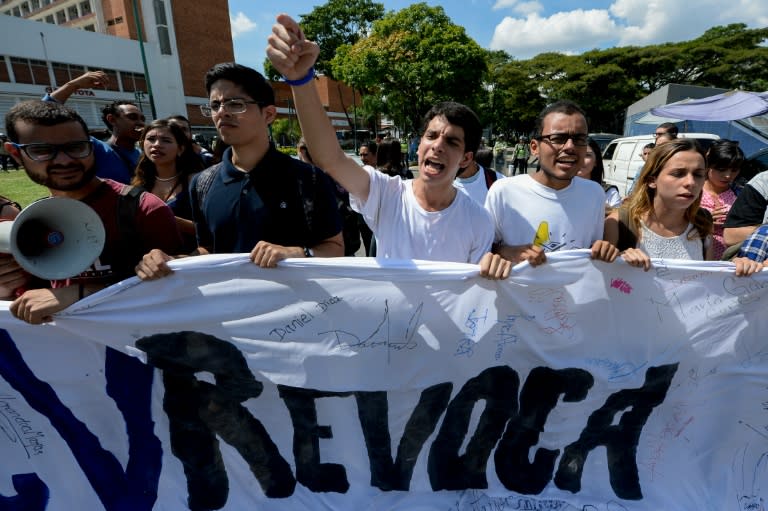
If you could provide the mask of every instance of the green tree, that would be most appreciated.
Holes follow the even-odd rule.
[[[277,144],[285,146],[292,146],[296,144],[301,136],[301,130],[297,119],[289,117],[275,120],[271,125],[272,137],[276,142]]]
[[[482,85],[486,70],[487,52],[468,36],[463,28],[453,23],[441,7],[430,7],[424,3],[417,3],[400,11],[386,14],[384,18],[374,23],[370,35],[354,44],[340,47],[332,62],[333,73],[356,88],[379,95],[385,113],[407,131],[416,130],[424,113],[437,101],[453,100],[470,104],[475,103],[482,92]]]
[[[370,30],[373,22],[382,18],[384,14],[384,8],[383,4],[367,0],[328,0],[325,4],[316,7],[308,14],[301,15],[299,22],[307,39],[314,41],[320,46],[320,54],[315,66],[318,71],[336,80],[330,63],[339,47],[343,45],[352,45],[362,38],[366,37]]]

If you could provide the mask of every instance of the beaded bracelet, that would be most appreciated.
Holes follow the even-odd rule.
[[[315,75],[314,67],[311,67],[308,71],[307,75],[300,79],[296,80],[290,80],[284,76],[282,77],[284,82],[291,86],[298,86],[303,85],[307,83],[313,79]]]

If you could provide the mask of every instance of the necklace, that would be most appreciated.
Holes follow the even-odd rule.
[[[177,173],[177,174],[171,177],[167,178],[162,178],[158,176],[156,178],[157,181],[162,182],[168,182],[176,180],[179,176],[180,174]]]

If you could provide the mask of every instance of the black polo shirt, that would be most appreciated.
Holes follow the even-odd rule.
[[[260,239],[283,246],[313,247],[320,242],[341,232],[342,226],[331,179],[322,171],[278,151],[270,144],[269,150],[258,164],[249,173],[242,172],[233,166],[231,149],[226,150],[220,163],[196,175],[191,186],[192,215],[196,228],[198,244],[215,253],[249,253]]]

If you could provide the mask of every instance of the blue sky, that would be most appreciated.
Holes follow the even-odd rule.
[[[441,5],[453,22],[464,27],[470,37],[484,48],[504,50],[515,57],[525,59],[546,51],[557,51],[565,53],[580,53],[589,49],[631,45],[644,45],[693,39],[712,26],[741,22],[752,28],[768,26],[768,0],[603,0],[564,1],[476,0],[427,0],[428,5]],[[310,13],[314,6],[323,4],[323,0],[289,0],[281,2],[269,2],[249,0],[229,0],[235,55],[238,62],[261,70],[265,54],[266,39],[277,14],[284,12],[298,19],[300,15]],[[380,0],[387,10],[398,11],[416,2],[403,0]]]

